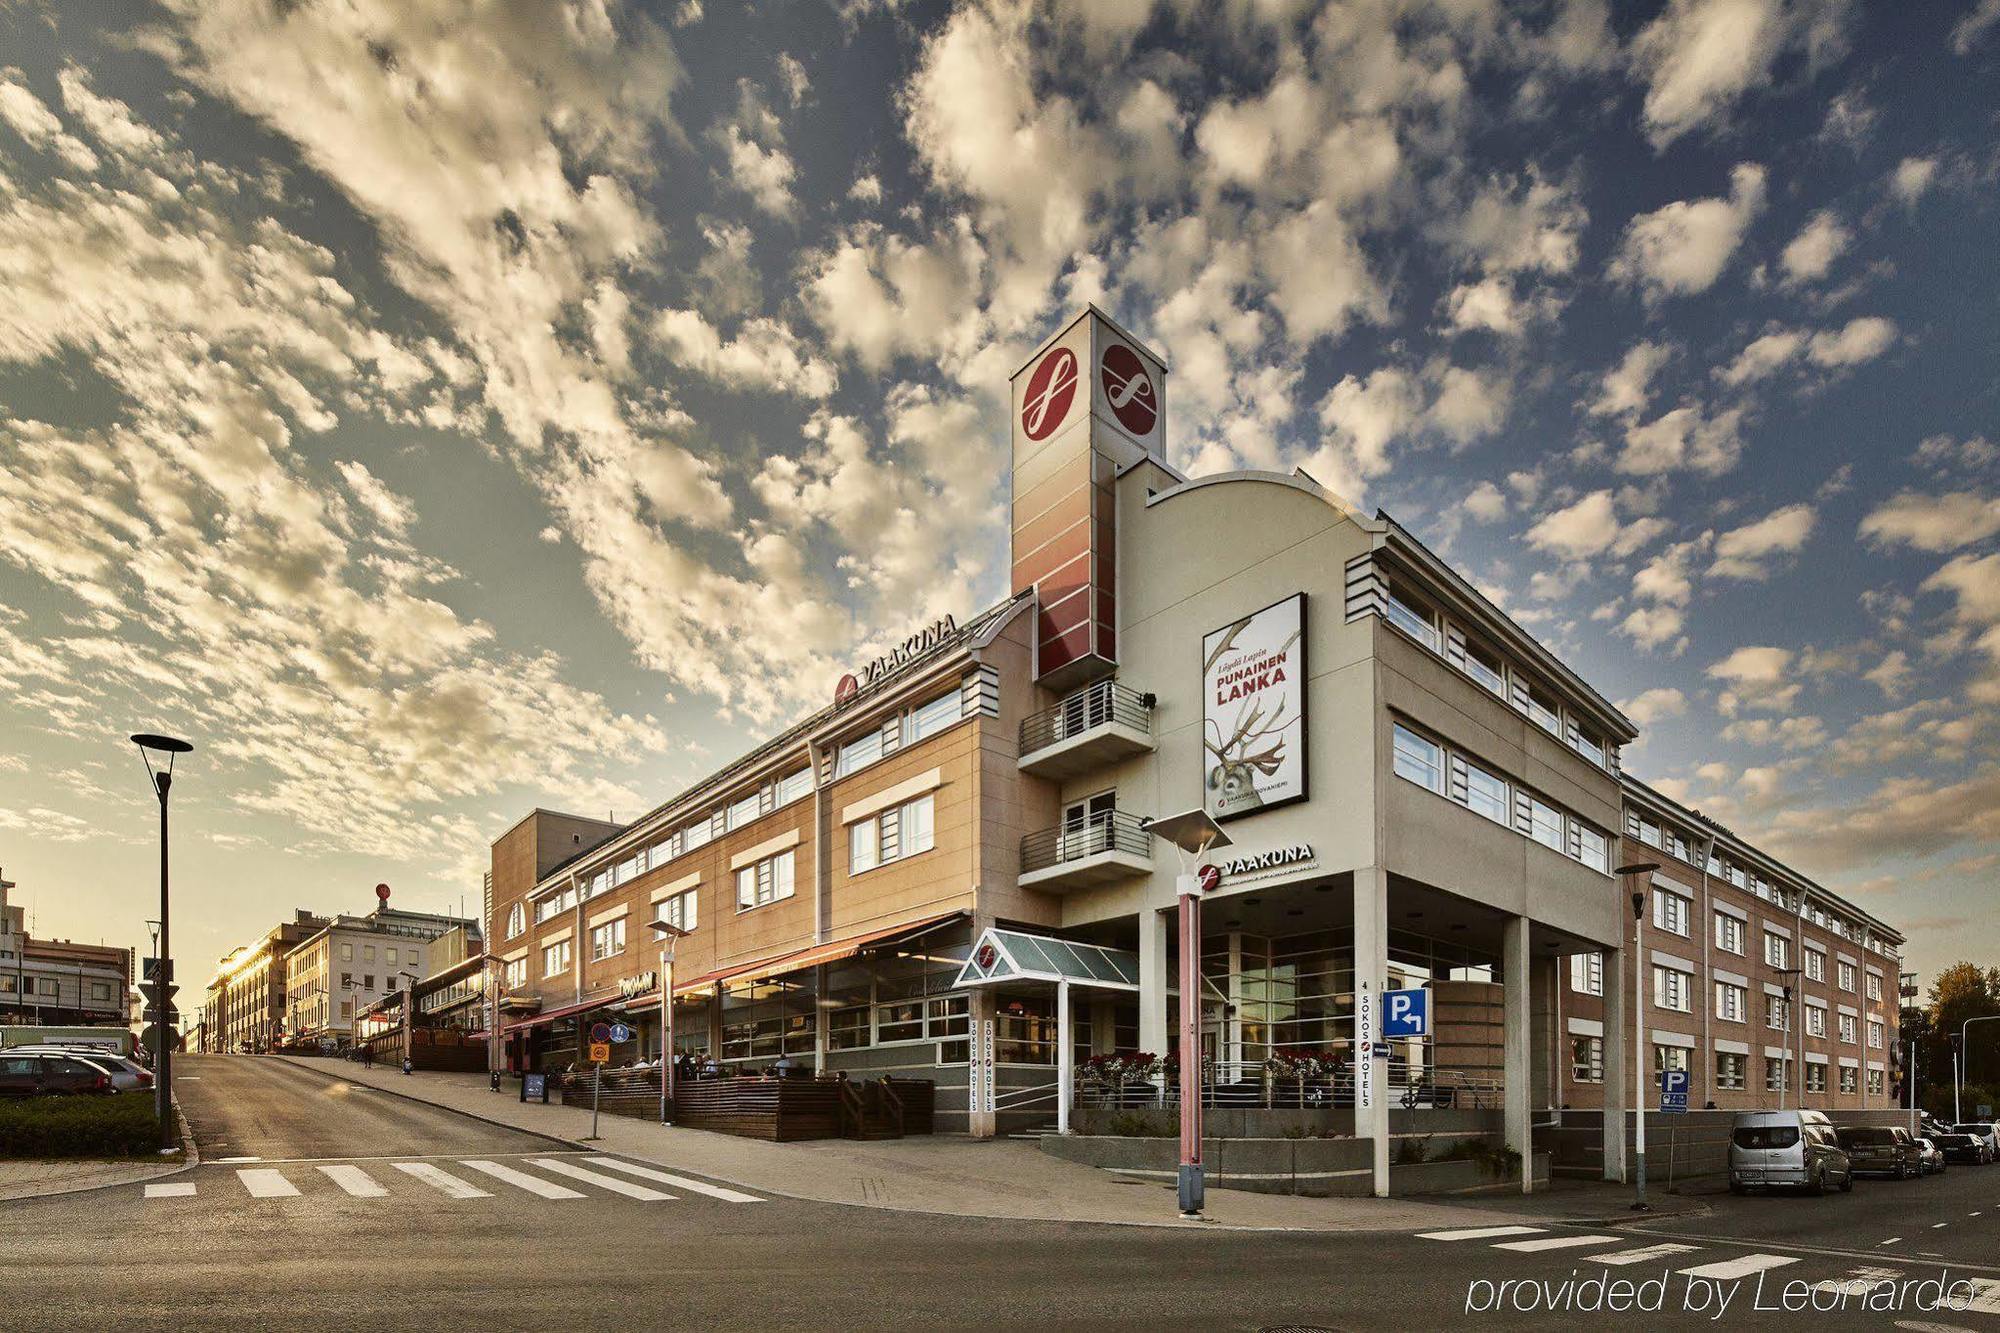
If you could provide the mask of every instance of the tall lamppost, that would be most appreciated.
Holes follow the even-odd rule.
[[[1616,867],[1616,873],[1632,887],[1631,900],[1635,924],[1633,957],[1634,1037],[1633,1057],[1635,1105],[1635,1200],[1631,1207],[1634,1212],[1649,1209],[1646,1199],[1646,1068],[1644,995],[1643,920],[1651,874],[1661,868],[1657,862],[1632,862]]]
[[[160,817],[160,899],[158,944],[155,956],[156,1108],[163,1152],[173,1146],[171,1029],[168,1018],[173,987],[169,927],[169,799],[175,757],[194,748],[185,740],[143,732],[129,737],[140,751],[158,800]],[[154,767],[154,754],[164,755],[165,768]]]
[[[1201,862],[1210,850],[1231,845],[1231,841],[1205,809],[1199,808],[1147,822],[1143,828],[1177,848],[1181,871],[1176,882],[1180,951],[1179,986],[1180,1043],[1179,1048],[1181,1151],[1177,1178],[1179,1210],[1183,1218],[1199,1218],[1206,1201],[1202,1146],[1200,1021],[1201,894],[1217,882],[1215,875],[1200,876]],[[1058,1096],[1069,1097],[1070,1088],[1062,1087]]]
[[[663,915],[649,924],[650,928],[660,933],[661,939],[659,983],[660,992],[661,1044],[661,1079],[660,1122],[667,1124],[669,1107],[674,1095],[674,1069],[672,997],[674,964],[678,939],[688,935],[688,931],[666,920]]]

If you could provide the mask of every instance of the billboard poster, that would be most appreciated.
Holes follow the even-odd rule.
[[[1203,640],[1204,807],[1220,822],[1302,799],[1307,795],[1305,696],[1304,593],[1299,593],[1211,632]]]

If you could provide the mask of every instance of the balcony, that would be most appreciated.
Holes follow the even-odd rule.
[[[1021,724],[1018,767],[1023,772],[1040,777],[1058,779],[1101,768],[1134,755],[1154,750],[1151,717],[1154,699],[1105,678],[1072,693],[1055,706],[1027,717]]]
[[[1151,836],[1142,828],[1139,816],[1113,810],[1082,823],[1035,831],[1022,837],[1019,886],[1051,892],[1066,892],[1151,874]]]

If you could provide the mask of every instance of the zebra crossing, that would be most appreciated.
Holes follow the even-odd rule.
[[[608,1156],[591,1155],[582,1157],[549,1155],[517,1158],[509,1163],[485,1158],[443,1160],[313,1162],[217,1167],[200,1178],[153,1182],[142,1187],[145,1201],[197,1198],[202,1192],[236,1191],[255,1199],[287,1200],[334,1194],[360,1200],[386,1200],[431,1192],[447,1200],[462,1201],[523,1193],[547,1201],[577,1200],[609,1195],[644,1203],[668,1202],[692,1196],[734,1204],[764,1202],[755,1194]]]
[[[1533,1225],[1509,1224],[1449,1229],[1416,1233],[1419,1239],[1455,1244],[1480,1243],[1491,1250],[1531,1256],[1540,1255],[1581,1266],[1616,1268],[1645,1264],[1669,1271],[1684,1279],[1702,1279],[1715,1283],[1757,1279],[1771,1273],[1794,1279],[1793,1267],[1807,1261],[1809,1255],[1733,1251],[1722,1257],[1707,1253],[1701,1245],[1676,1242],[1637,1243],[1645,1237],[1561,1231]],[[1875,1265],[1854,1267],[1811,1283],[1813,1290],[1831,1295],[1862,1295],[1886,1282],[1901,1282],[1910,1276],[1909,1270]],[[1964,1283],[1971,1294],[1969,1303],[1957,1313],[2000,1315],[2000,1280],[1954,1275],[1954,1281]]]

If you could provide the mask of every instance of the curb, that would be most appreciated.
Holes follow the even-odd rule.
[[[0,1208],[12,1204],[151,1183],[185,1173],[201,1164],[199,1150],[177,1096],[172,1103],[183,1151],[183,1161],[180,1165],[149,1175],[120,1180],[69,1186],[11,1196],[0,1200]]]

